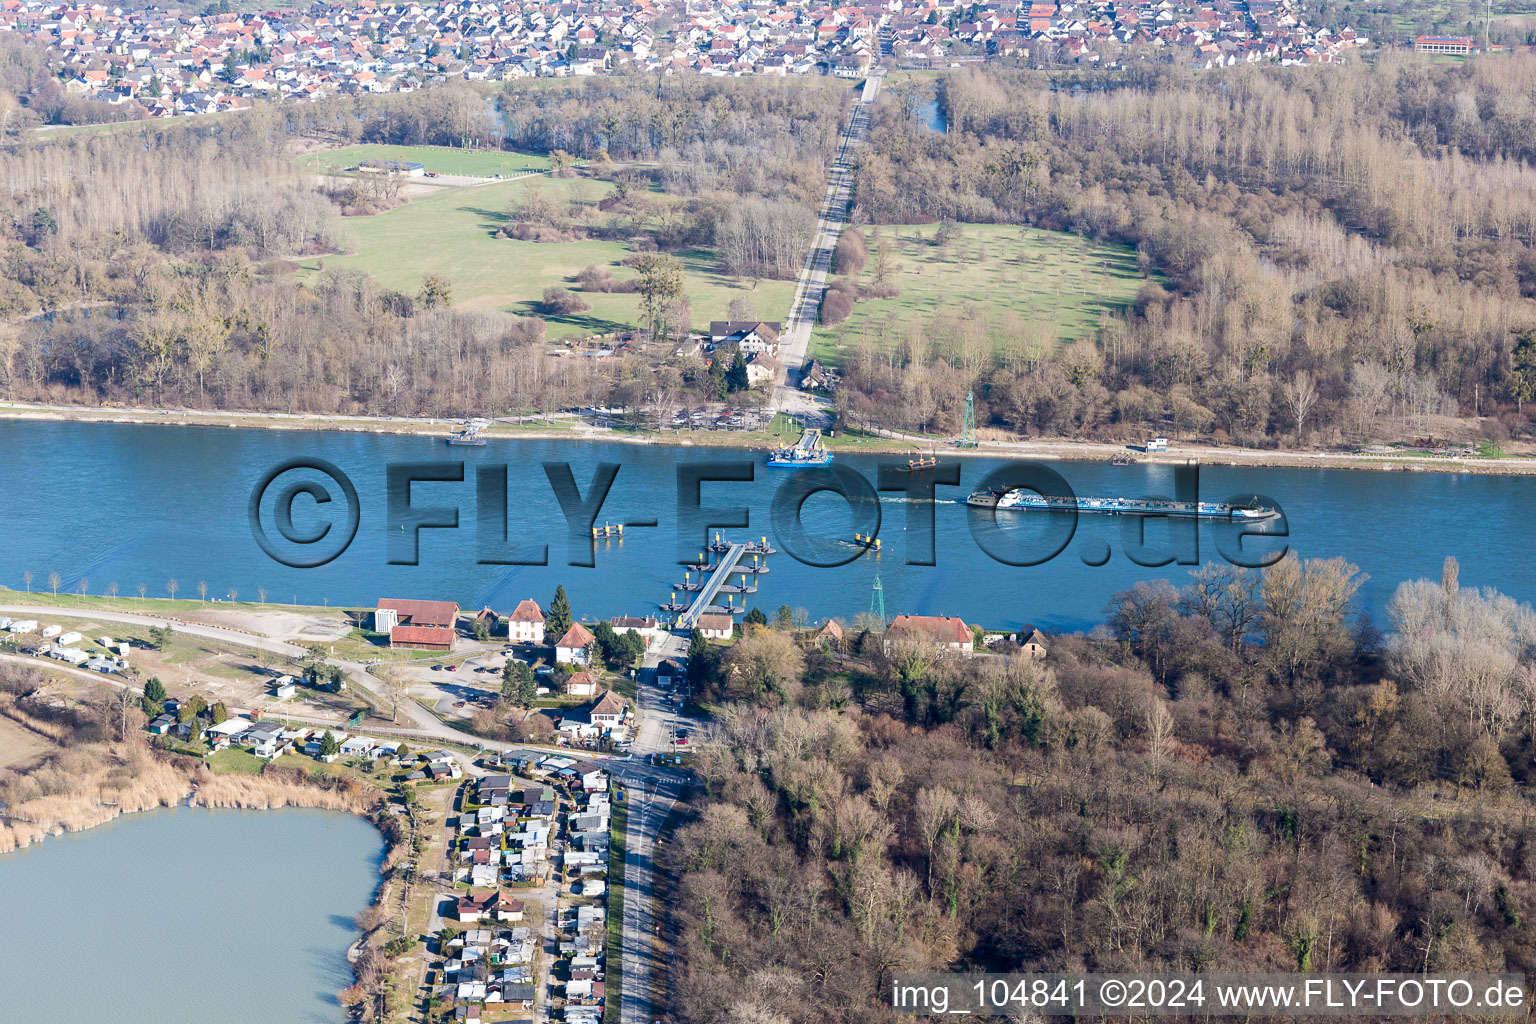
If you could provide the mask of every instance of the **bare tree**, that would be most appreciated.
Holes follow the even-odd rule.
[[[206,581],[199,581],[197,585],[198,592],[202,601],[206,602],[207,598],[208,586]]]
[[[167,581],[166,588],[172,600],[174,600],[176,594],[179,589],[179,582],[174,578],[172,578]]]
[[[1318,395],[1314,381],[1309,373],[1303,371],[1282,385],[1282,394],[1295,425],[1298,439],[1303,435],[1307,417],[1318,399]]]
[[[959,810],[959,804],[954,794],[944,787],[922,787],[917,793],[914,809],[914,819],[919,836],[927,851],[927,884],[932,894],[934,853],[936,843],[944,830],[954,824]]]
[[[48,578],[49,583],[52,593],[56,598],[58,590],[61,583],[60,575],[55,571],[50,571]]]
[[[23,572],[24,585],[25,584],[27,594],[30,595],[30,584],[33,578],[33,573],[29,570]]]

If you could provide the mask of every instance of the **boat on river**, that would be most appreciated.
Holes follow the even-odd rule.
[[[1018,488],[1006,490],[978,490],[968,497],[967,504],[972,507],[1005,510],[1075,512],[1079,513],[1161,515],[1259,522],[1277,518],[1279,514],[1275,509],[1257,505],[1221,502],[1192,502],[1156,499],[1044,496]]]
[[[482,433],[491,426],[491,420],[482,418],[475,418],[467,421],[462,428],[448,437],[447,444],[457,446],[484,446],[488,443]]]
[[[796,444],[779,447],[769,457],[767,466],[777,468],[804,468],[825,466],[831,462],[833,457],[830,451],[825,447],[820,429],[805,429]]]

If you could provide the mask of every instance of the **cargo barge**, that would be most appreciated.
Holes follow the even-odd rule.
[[[1023,510],[1113,514],[1161,515],[1260,522],[1279,517],[1278,511],[1264,506],[1218,502],[1193,502],[1153,499],[1044,496],[1020,489],[1003,490],[983,490],[972,493],[967,500],[968,506],[1004,510]]]

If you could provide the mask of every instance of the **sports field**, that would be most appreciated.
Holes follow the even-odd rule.
[[[618,264],[634,251],[627,241],[532,242],[493,237],[525,189],[537,188],[562,205],[596,202],[610,193],[613,186],[593,179],[537,177],[465,187],[435,189],[385,213],[338,220],[337,232],[347,253],[303,259],[300,274],[308,277],[322,270],[357,269],[373,275],[384,287],[415,296],[428,275],[442,276],[452,283],[452,303],[456,308],[505,310],[521,314],[538,314],[544,288],[554,286],[576,289],[575,278],[586,265],[609,266],[616,280],[632,278],[634,273]],[[783,319],[795,291],[793,281],[736,282],[718,272],[714,253],[698,249],[675,254],[682,263],[694,327],[705,328],[711,319],[725,319],[732,297],[748,296],[763,319]],[[564,316],[546,316],[550,338],[601,333],[642,324],[642,299],[633,293],[581,293],[591,310]],[[515,154],[483,154],[517,160],[532,159]],[[410,151],[408,147],[385,147],[395,154]],[[392,154],[386,159],[415,159]]]
[[[1026,333],[1047,343],[1066,343],[1093,331],[1103,312],[1121,309],[1133,302],[1142,282],[1136,253],[1130,247],[1098,244],[1075,235],[1016,226],[963,224],[958,238],[941,247],[934,243],[938,225],[879,227],[880,237],[887,241],[886,281],[901,291],[896,298],[859,300],[846,322],[830,327],[818,326],[812,337],[811,354],[833,365],[866,341],[888,351],[900,343],[916,323],[931,344],[981,321],[997,346]],[[863,229],[871,250],[868,263],[857,279],[862,287],[875,284],[878,249],[872,227]]]

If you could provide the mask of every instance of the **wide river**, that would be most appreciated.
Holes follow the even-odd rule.
[[[351,919],[366,906],[377,880],[383,842],[375,828],[356,816],[320,810],[214,811],[186,807],[127,816],[93,830],[52,839],[0,859],[0,1020],[109,1024],[337,1024],[347,1018],[335,995],[353,980],[344,953],[356,934]]]
[[[338,605],[370,605],[381,597],[440,598],[507,612],[524,596],[546,605],[557,584],[565,584],[578,618],[649,614],[683,576],[680,555],[696,555],[707,533],[700,525],[680,536],[678,472],[700,463],[732,463],[753,474],[752,482],[705,482],[700,492],[704,507],[748,507],[751,527],[727,532],[739,538],[767,536],[782,553],[789,539],[768,514],[776,493],[804,478],[805,471],[766,469],[763,454],[694,447],[570,441],[494,441],[482,448],[449,447],[440,438],[333,432],[10,421],[0,423],[0,584],[44,590],[55,572],[64,591],[137,593],[164,596],[173,577],[184,599],[206,582],[209,599],[237,592],[239,599]],[[1186,580],[1185,566],[1145,567],[1127,558],[1126,517],[1082,516],[1067,549],[1044,565],[1008,566],[986,554],[972,533],[992,517],[964,506],[964,496],[1005,460],[942,457],[960,468],[960,486],[940,486],[936,505],[882,494],[881,552],[860,554],[851,541],[859,527],[843,500],[824,492],[805,503],[804,522],[824,561],[860,555],[846,565],[820,569],[779,553],[750,603],[804,609],[812,620],[869,611],[874,578],[882,580],[885,611],[956,615],[988,627],[1085,628],[1100,621],[1110,595],[1143,579]],[[1371,577],[1361,592],[1361,605],[1381,623],[1394,587],[1406,578],[1437,577],[1447,554],[1460,559],[1462,585],[1494,587],[1527,602],[1536,601],[1536,568],[1529,526],[1536,503],[1536,479],[1467,474],[1203,467],[1198,486],[1205,501],[1257,492],[1285,509],[1289,537],[1245,542],[1245,551],[1273,551],[1285,543],[1305,558],[1346,557]],[[290,568],[265,553],[247,511],[255,488],[272,470],[293,459],[323,459],[349,478],[357,494],[359,528],[346,551],[319,568]],[[347,534],[343,487],[297,469],[277,477],[260,504],[261,534],[285,561],[300,563]],[[567,564],[574,549],[544,463],[568,464],[574,484],[587,496],[600,462],[620,467],[596,522],[656,521],[656,527],[630,526],[622,541],[598,542],[594,568]],[[1048,463],[1082,496],[1173,495],[1172,467]],[[388,467],[416,463],[463,480],[418,482],[410,487],[411,507],[458,508],[458,528],[421,530],[417,564],[408,564],[414,533],[389,515]],[[1009,551],[1039,554],[1059,516],[1015,511],[997,514]],[[514,548],[548,546],[549,565],[485,564],[509,557],[502,536],[502,501],[478,502],[478,470],[505,467],[507,486],[491,473],[491,493],[506,494],[506,538]],[[935,524],[935,565],[906,564],[916,548],[905,517],[931,513]],[[1201,524],[1199,559],[1214,561],[1237,527]],[[839,456],[835,464],[875,481],[880,456]],[[307,479],[324,483],[330,503],[292,486]],[[277,521],[278,497],[291,498],[292,524]],[[317,545],[292,544],[282,536],[314,538],[329,522],[330,530]],[[1164,524],[1147,527],[1153,548],[1169,535]]]

